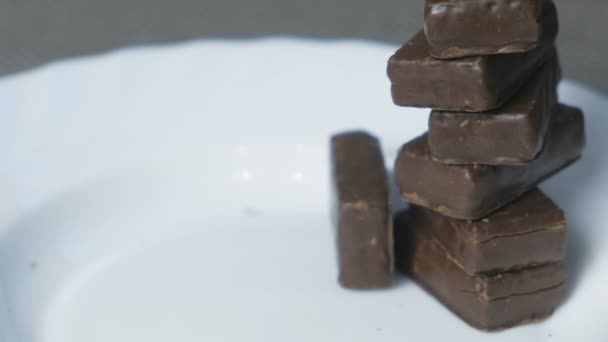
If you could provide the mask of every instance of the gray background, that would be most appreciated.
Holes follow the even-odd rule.
[[[93,54],[125,46],[173,42],[206,37],[226,37],[235,38],[268,35],[291,35],[333,38],[359,38],[398,43],[405,41],[421,27],[424,0],[385,0],[381,1],[363,0],[184,0],[0,0],[0,76],[35,67],[50,61],[67,57]],[[565,76],[580,80],[608,93],[607,68],[602,57],[608,53],[608,41],[605,36],[608,19],[608,2],[604,0],[555,0],[560,11],[561,31],[558,43]]]

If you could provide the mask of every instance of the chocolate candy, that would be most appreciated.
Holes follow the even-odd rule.
[[[363,132],[351,132],[331,137],[331,148],[334,186],[336,203],[335,212],[337,219],[337,242],[339,265],[339,282],[343,287],[359,289],[385,287],[390,285],[393,277],[393,242],[392,219],[388,183],[384,161],[377,139]]]
[[[429,148],[434,159],[443,163],[458,164],[522,165],[530,163],[542,149],[545,135],[557,100],[556,88],[560,77],[560,69],[555,53],[551,60],[543,66],[513,98],[501,107],[484,113],[470,113],[433,110],[429,120]]]
[[[470,274],[493,272],[501,272],[561,261],[565,258],[566,235],[566,222],[563,211],[550,199],[539,190],[535,189],[527,193],[517,200],[500,209],[484,219],[472,221],[449,218],[422,207],[412,205],[409,212],[411,224],[418,229],[426,229],[444,247],[464,271]]]
[[[421,226],[417,226],[408,213],[404,212],[397,216],[395,226],[395,235],[398,267],[409,274],[414,280],[464,321],[477,328],[485,330],[497,330],[529,321],[546,317],[551,314],[563,299],[565,294],[567,276],[561,263],[555,263],[503,273],[468,275],[430,232]]]
[[[430,54],[439,58],[450,58],[479,55],[522,52],[527,51],[535,47],[542,31],[542,21],[541,12],[543,0],[427,0],[425,10],[425,33],[429,43]]]
[[[543,150],[537,159],[527,165],[521,166],[465,165],[447,165],[432,160],[428,146],[428,138],[426,134],[406,144],[401,148],[395,166],[395,176],[403,200],[426,207],[448,216],[465,219],[477,219],[486,216],[495,210],[512,201],[537,184],[570,164],[580,157],[585,141],[583,116],[580,110],[560,104],[550,124]]]
[[[557,34],[557,16],[555,7],[551,2],[543,13],[543,35],[536,48],[524,53],[482,56],[445,60],[434,59],[428,52],[429,47],[423,31],[418,33],[388,60],[388,75],[392,83],[391,89],[394,103],[401,106],[428,107],[447,110],[474,112],[486,111],[499,106],[509,100],[535,70],[552,56],[553,50],[553,43]]]

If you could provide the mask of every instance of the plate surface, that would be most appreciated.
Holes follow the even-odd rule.
[[[395,47],[361,42],[326,42],[275,39],[244,42],[207,41],[160,48],[141,48],[57,64],[1,81],[0,167],[0,340],[9,342],[180,341],[434,341],[454,339],[470,341],[607,341],[608,271],[608,156],[608,98],[572,82],[564,82],[559,92],[564,102],[581,106],[587,114],[588,146],[583,160],[542,186],[567,213],[570,225],[568,266],[571,276],[569,298],[548,321],[493,334],[481,333],[467,326],[410,281],[402,277],[394,288],[382,291],[357,292],[342,290],[336,283],[336,266],[329,216],[328,138],[331,133],[350,128],[365,128],[381,137],[389,164],[402,143],[425,131],[428,111],[392,106],[384,64]]]

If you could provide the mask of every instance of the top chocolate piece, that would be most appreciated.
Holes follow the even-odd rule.
[[[535,47],[542,33],[542,21],[541,12],[544,0],[427,0],[425,10],[425,32],[429,45],[430,54],[438,58],[452,58],[481,55],[525,52]]]
[[[394,103],[401,106],[426,107],[437,109],[456,111],[477,112],[486,111],[497,107],[508,101],[534,72],[552,56],[558,28],[556,7],[549,1],[543,10],[543,35],[537,47],[525,53],[479,56],[445,60],[433,58],[428,52],[429,46],[423,31],[418,33],[388,60],[388,75],[392,84],[391,90]]]

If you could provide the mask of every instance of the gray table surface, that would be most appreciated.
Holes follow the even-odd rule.
[[[335,38],[357,38],[398,43],[402,43],[422,27],[423,0],[310,0],[306,1],[282,0],[43,0],[0,0],[0,75],[6,75],[33,68],[57,59],[94,54],[122,47],[147,44],[158,44],[210,37],[238,38],[277,35]],[[604,0],[555,0],[560,11],[561,29],[558,44],[565,76],[580,80],[608,94],[608,83],[604,56],[608,53],[607,25],[608,17],[608,2]]]

